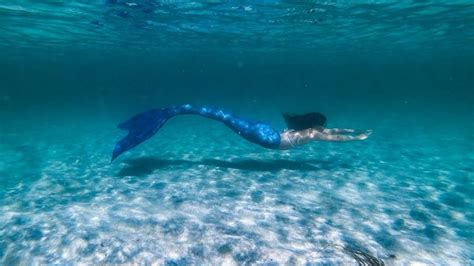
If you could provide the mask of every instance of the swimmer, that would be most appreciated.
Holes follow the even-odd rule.
[[[344,142],[349,141],[364,140],[368,138],[373,131],[369,130],[362,132],[357,132],[356,130],[352,129],[325,128],[326,118],[322,113],[310,113],[302,115],[293,115],[286,113],[283,116],[288,127],[288,128],[280,134],[280,149],[290,149],[296,146],[299,146],[315,140],[320,141]]]
[[[266,123],[257,121],[253,121],[242,118],[218,108],[198,106],[187,104],[176,106],[165,108],[152,109],[138,114],[126,121],[118,125],[119,129],[127,130],[128,134],[115,145],[112,156],[112,161],[124,152],[129,150],[153,136],[169,119],[177,115],[192,114],[197,115],[219,121],[223,123],[243,138],[264,148],[284,150],[293,148],[307,143],[313,141],[338,141],[336,142],[363,140],[367,139],[371,133],[370,130],[359,133],[352,129],[339,129],[335,128],[331,129],[325,128],[326,119],[325,116],[319,113],[310,113],[302,115],[298,115],[284,114],[283,116],[288,128],[281,133]]]

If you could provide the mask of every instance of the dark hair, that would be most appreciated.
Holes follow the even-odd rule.
[[[283,117],[287,125],[288,129],[298,130],[302,130],[310,128],[319,127],[325,126],[326,122],[326,118],[323,114],[314,112],[310,113],[307,113],[302,115],[298,115],[286,113],[283,114]]]

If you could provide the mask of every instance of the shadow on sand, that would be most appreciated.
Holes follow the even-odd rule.
[[[302,161],[278,159],[270,160],[261,160],[245,159],[228,161],[213,159],[206,159],[198,161],[186,160],[177,160],[163,159],[155,157],[139,157],[141,158],[130,159],[123,161],[127,164],[118,173],[119,176],[141,176],[153,173],[156,170],[171,167],[191,167],[201,165],[229,169],[236,169],[246,171],[259,171],[276,172],[282,170],[314,171],[323,170],[332,170],[330,169],[345,167],[345,165],[337,161],[311,160],[306,160]]]

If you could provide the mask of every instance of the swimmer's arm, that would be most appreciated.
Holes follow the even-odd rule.
[[[351,135],[335,134],[329,134],[324,132],[314,131],[313,131],[311,135],[311,139],[314,140],[326,141],[337,142],[344,142],[351,141],[364,140],[368,138],[371,133],[371,131],[367,131],[361,134],[355,135],[356,136]]]
[[[352,141],[363,140],[367,139],[371,132],[370,130],[358,135],[329,134],[313,129],[309,129],[300,131],[282,132],[281,137],[282,141],[279,148],[284,149],[289,149],[293,147],[299,146],[317,140],[321,141],[342,142]]]
[[[333,128],[331,129],[323,129],[323,131],[322,132],[326,134],[351,134],[357,132],[353,129],[345,129]]]

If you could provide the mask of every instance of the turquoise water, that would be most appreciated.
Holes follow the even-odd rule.
[[[474,263],[474,107],[474,5],[469,1],[193,1],[42,1],[15,0],[0,4],[0,265],[53,264],[264,265],[468,265]],[[110,163],[114,143],[125,134],[115,126],[139,111],[182,103],[219,106],[245,117],[266,121],[278,129],[285,128],[281,113],[319,111],[328,116],[328,127],[372,129],[374,133],[366,141],[343,143],[316,142],[288,151],[268,150],[247,142],[219,123],[190,115],[171,119],[153,138]]]

